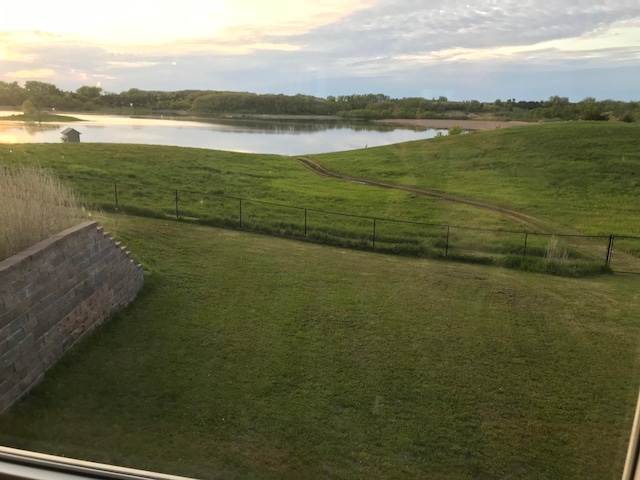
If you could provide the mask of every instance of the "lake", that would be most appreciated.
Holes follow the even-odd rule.
[[[214,149],[241,152],[299,155],[350,150],[431,138],[438,134],[436,129],[420,129],[395,125],[378,125],[367,123],[319,119],[292,120],[266,119],[182,120],[158,118],[142,118],[122,116],[71,114],[82,121],[69,123],[29,123],[1,119],[17,112],[0,112],[0,143],[61,143],[61,131],[70,126],[81,132],[81,142],[128,143],[166,145]]]

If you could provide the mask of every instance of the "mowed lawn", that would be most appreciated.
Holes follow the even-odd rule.
[[[344,173],[397,183],[437,189],[525,212],[544,219],[561,231],[595,234],[640,235],[640,138],[640,125],[615,122],[562,122],[494,130],[347,152],[341,152],[312,156],[329,167]]]
[[[175,222],[113,215],[108,223],[151,273],[138,300],[79,346],[51,371],[39,388],[0,420],[0,441],[7,445],[204,478],[251,478],[600,479],[621,476],[637,393],[640,296],[636,277],[612,276],[575,280],[479,266],[385,256]]]
[[[74,177],[65,179],[88,203],[112,210],[115,206],[115,182],[117,181],[118,209],[144,210],[148,214],[175,216],[176,189],[179,190],[179,208],[182,215],[204,218],[211,216],[235,221],[238,217],[237,197],[317,210],[398,220],[516,230],[521,230],[520,225],[494,213],[395,190],[386,189],[321,177],[304,166],[296,158],[277,155],[240,153],[205,149],[166,146],[93,143],[62,143],[58,144],[0,144],[0,166],[19,166],[50,168],[55,173]],[[257,220],[273,223],[288,222],[302,223],[304,216],[302,211],[244,202],[243,214],[246,221]],[[309,222],[317,224],[329,223],[346,229],[355,222],[353,218],[333,216],[328,220],[310,218]]]

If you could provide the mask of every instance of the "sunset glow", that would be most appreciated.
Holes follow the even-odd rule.
[[[544,0],[492,2],[469,0],[463,5],[437,0],[433,5],[409,0],[320,0],[313,2],[285,0],[184,0],[177,5],[137,0],[120,0],[78,8],[64,8],[48,0],[0,3],[0,81],[42,80],[73,89],[83,85],[99,85],[110,92],[134,88],[173,90],[184,89],[211,89],[282,93],[306,93],[321,96],[360,92],[382,91],[402,96],[438,93],[463,97],[485,95],[491,100],[503,85],[512,91],[503,96],[543,97],[563,93],[568,96],[600,95],[586,84],[592,82],[606,98],[620,94],[631,99],[637,90],[628,79],[640,76],[640,5],[622,0],[568,0],[551,10]],[[466,80],[468,69],[482,73],[483,84]],[[590,69],[590,76],[579,75],[579,69]]]
[[[61,42],[80,41],[116,49],[123,46],[128,48],[156,46],[183,42],[187,45],[204,41],[227,41],[238,40],[250,33],[253,37],[259,32],[266,32],[270,35],[284,35],[299,34],[322,25],[333,22],[372,2],[361,0],[322,0],[311,3],[274,0],[267,2],[256,0],[217,0],[213,2],[204,2],[196,0],[182,0],[178,9],[172,4],[115,0],[99,8],[99,12],[88,15],[85,8],[62,9],[56,2],[37,1],[28,5],[21,3],[8,3],[0,7],[0,32],[15,34],[15,39],[32,34],[31,41],[55,39]]]

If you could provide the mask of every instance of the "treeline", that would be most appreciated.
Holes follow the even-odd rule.
[[[546,100],[536,101],[497,100],[493,102],[465,101],[451,101],[443,96],[431,99],[419,98],[392,98],[383,94],[361,94],[334,96],[322,98],[307,95],[259,94],[243,92],[188,90],[170,92],[141,90],[133,88],[119,93],[105,92],[99,87],[83,86],[74,91],[64,91],[52,84],[36,81],[28,81],[22,86],[16,82],[9,83],[0,81],[0,106],[21,107],[27,102],[38,110],[49,109],[68,111],[94,111],[120,113],[171,113],[212,117],[229,114],[318,115],[330,115],[350,118],[373,119],[407,118],[414,119],[448,118],[463,119],[474,118],[535,121],[544,120],[618,120],[628,122],[640,121],[640,102],[625,102],[613,100],[598,101],[591,97],[572,104],[567,97],[553,96]]]

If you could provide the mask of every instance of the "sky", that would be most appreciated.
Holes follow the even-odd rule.
[[[36,80],[52,83],[67,91],[84,85],[99,86],[108,92],[119,92],[133,88],[168,91],[190,89],[245,91],[261,93],[307,94],[320,97],[365,93],[384,93],[393,97],[446,97],[452,100],[544,100],[555,94],[577,101],[589,96],[599,99],[640,100],[640,0],[182,0],[175,2],[116,0],[65,4],[48,0],[32,0],[28,2],[0,2],[0,82]]]

